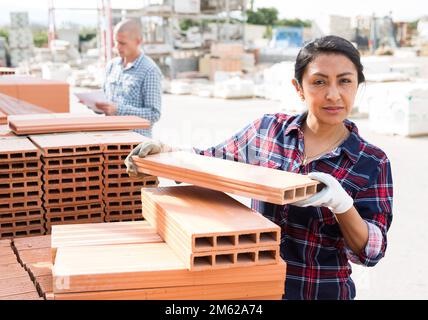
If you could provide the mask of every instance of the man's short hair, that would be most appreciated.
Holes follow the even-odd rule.
[[[137,19],[124,19],[117,24],[114,29],[114,36],[118,33],[128,32],[132,37],[137,37],[141,38],[142,36],[142,27],[141,22]]]

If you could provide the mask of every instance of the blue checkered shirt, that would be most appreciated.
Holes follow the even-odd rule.
[[[106,67],[106,80],[103,87],[105,93],[108,99],[117,105],[117,115],[134,115],[149,120],[152,126],[148,129],[134,130],[148,137],[152,137],[152,127],[154,123],[158,121],[161,115],[161,96],[162,92],[161,85],[162,75],[160,70],[153,60],[142,54],[132,63],[128,64],[125,68],[122,64],[122,58],[118,57],[111,60]]]

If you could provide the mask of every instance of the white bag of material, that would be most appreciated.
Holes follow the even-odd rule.
[[[182,95],[186,95],[191,93],[191,87],[190,83],[183,81],[178,80],[174,80],[170,82],[169,92],[172,94]]]
[[[229,99],[230,98],[250,98],[254,97],[255,92],[254,81],[241,79],[237,77],[232,79],[216,83],[214,89],[214,97]]]

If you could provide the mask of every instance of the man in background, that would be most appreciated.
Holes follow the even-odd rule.
[[[141,49],[142,41],[142,31],[141,24],[138,20],[132,19],[128,19],[122,21],[115,26],[114,32],[115,48],[119,56],[111,60],[106,67],[106,77],[103,89],[109,102],[97,102],[96,107],[101,110],[107,115],[135,115],[150,121],[151,127],[148,129],[134,130],[148,137],[152,137],[152,128],[154,123],[158,121],[161,115],[161,87],[162,75],[160,70],[153,60],[142,53]]]

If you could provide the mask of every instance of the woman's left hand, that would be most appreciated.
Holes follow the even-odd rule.
[[[322,190],[307,199],[298,201],[290,204],[295,206],[304,207],[312,206],[317,207],[328,207],[333,213],[338,214],[343,213],[347,211],[353,207],[353,200],[336,179],[332,176],[328,174],[320,172],[313,172],[308,174],[308,177],[312,179],[317,180],[324,184],[325,186]]]

